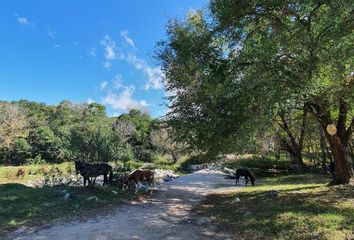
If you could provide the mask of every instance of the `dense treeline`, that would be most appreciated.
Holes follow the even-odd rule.
[[[308,167],[303,158],[304,152],[312,158],[316,155],[325,160],[327,154],[334,161],[335,171],[334,183],[348,183],[353,175],[350,159],[353,155],[354,101],[353,47],[354,27],[354,6],[352,1],[316,1],[212,0],[206,11],[192,11],[183,21],[171,20],[167,27],[168,38],[158,44],[157,57],[160,61],[166,80],[166,89],[170,91],[171,109],[168,115],[169,124],[175,129],[176,135],[181,141],[188,139],[190,146],[215,156],[221,153],[242,152],[266,139],[263,145],[272,145],[275,154],[279,156],[279,149],[287,152],[295,164],[306,171]],[[327,130],[329,125],[338,131],[331,135]]]
[[[22,100],[14,102],[0,102],[0,164],[7,165],[15,165],[35,163],[60,163],[65,161],[80,160],[91,162],[121,161],[136,160],[152,163],[158,154],[168,153],[171,147],[170,137],[166,133],[161,122],[153,119],[147,114],[134,109],[129,112],[118,117],[107,117],[104,106],[97,103],[85,104],[74,104],[69,101],[64,101],[55,106]]]

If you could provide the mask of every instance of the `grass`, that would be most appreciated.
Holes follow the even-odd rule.
[[[110,209],[118,204],[131,199],[135,197],[131,191],[121,192],[115,187],[102,187],[93,189],[89,189],[82,187],[75,187],[63,186],[36,188],[30,188],[20,184],[14,183],[9,184],[4,184],[0,185],[0,236],[23,225],[40,225],[54,219],[70,217],[81,217],[90,214],[95,214]],[[65,189],[70,195],[70,200],[64,200]]]
[[[66,163],[56,164],[36,164],[21,166],[0,166],[0,184],[9,183],[24,183],[24,182],[37,180],[43,177],[44,172],[48,172],[51,168],[59,168],[63,173],[74,172],[75,170],[74,164],[69,162],[64,162]],[[24,177],[18,177],[17,174],[19,168],[25,169],[25,173]]]
[[[224,229],[232,232],[236,239],[329,239],[333,240],[338,239],[344,239],[350,236],[354,237],[354,190],[353,186],[327,186],[328,180],[318,175],[305,174],[301,175],[285,175],[260,179],[258,186],[243,188],[231,193],[210,195],[196,210],[197,214],[210,217]],[[271,198],[268,194],[270,190],[276,190],[280,191],[280,195],[275,198]],[[237,197],[242,201],[235,203],[231,203]],[[252,212],[248,215],[244,213],[248,211]]]

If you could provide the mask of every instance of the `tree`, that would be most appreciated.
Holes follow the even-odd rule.
[[[309,107],[310,111],[318,120],[330,145],[335,161],[336,171],[334,183],[348,183],[350,178],[353,174],[346,157],[345,149],[354,124],[353,117],[348,116],[348,112],[353,108],[353,102],[354,82],[352,73],[353,65],[353,4],[346,1],[313,1],[307,2],[279,1],[275,2],[263,1],[250,1],[246,4],[242,1],[214,0],[211,4],[213,15],[217,20],[219,28],[230,33],[230,42],[242,45],[242,52],[235,61],[239,64],[246,64],[256,71],[247,71],[254,78],[262,78],[264,85],[270,87],[269,82],[285,87],[281,92],[277,87],[272,87],[270,98],[284,97],[299,102],[303,102]],[[336,123],[338,131],[333,137],[327,133],[326,128],[330,123]]]
[[[178,142],[173,139],[172,129],[168,129],[167,127],[161,127],[153,130],[150,135],[150,140],[152,145],[160,152],[170,154],[173,160],[173,163],[176,163],[178,161],[180,154],[182,154],[186,149],[186,145],[183,144]]]
[[[348,140],[352,134],[354,119],[349,114],[354,106],[353,49],[353,3],[346,1],[277,1],[255,0],[248,1],[238,0],[212,0],[209,7],[211,14],[207,20],[198,12],[190,15],[185,22],[172,21],[168,27],[168,40],[159,44],[158,56],[162,64],[168,90],[173,93],[171,106],[172,110],[169,116],[171,125],[182,131],[181,137],[186,136],[201,149],[211,144],[217,152],[226,151],[225,148],[241,142],[270,123],[278,109],[279,103],[291,102],[306,106],[309,112],[316,117],[330,145],[336,167],[334,183],[348,183],[353,173],[347,161],[346,148]],[[338,131],[333,137],[328,134],[325,127],[332,123],[336,123]]]
[[[60,163],[66,160],[69,154],[67,149],[63,147],[61,139],[57,137],[51,129],[47,126],[41,126],[43,127],[38,127],[35,131],[31,132],[29,136],[29,141],[32,147],[33,156],[39,156],[46,161],[50,163]]]
[[[17,105],[4,102],[0,102],[0,151],[4,152],[4,157],[3,161],[7,163],[11,163],[10,154],[14,147],[17,140],[21,138],[27,138],[28,132],[27,127],[28,125],[24,109]]]

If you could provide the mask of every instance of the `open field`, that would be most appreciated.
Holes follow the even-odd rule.
[[[210,195],[196,210],[197,214],[210,217],[226,230],[233,232],[235,239],[342,239],[353,237],[354,232],[354,190],[353,186],[335,186],[331,187],[327,186],[328,179],[318,175],[305,174],[303,175],[285,175],[260,179],[255,187],[250,187],[239,189],[237,191],[220,194]],[[268,193],[272,190],[279,190],[279,196],[275,197],[271,197]],[[240,200],[239,202],[231,203],[237,196]]]

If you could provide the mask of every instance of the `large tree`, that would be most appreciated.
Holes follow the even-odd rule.
[[[213,0],[210,4],[211,15],[206,19],[199,13],[192,14],[186,21],[181,22],[173,21],[168,27],[168,39],[160,44],[159,59],[161,59],[168,89],[173,92],[170,119],[171,123],[197,144],[202,146],[213,145],[219,151],[223,151],[222,147],[241,142],[234,139],[244,139],[248,136],[247,132],[264,125],[274,118],[274,113],[279,112],[279,104],[289,102],[305,105],[309,112],[316,117],[330,145],[335,162],[336,170],[334,183],[348,183],[353,173],[347,159],[346,147],[351,135],[354,122],[351,110],[354,106],[353,49],[353,30],[354,18],[352,1],[297,1],[281,0],[277,1],[255,0]],[[327,125],[335,123],[337,127],[337,133],[332,136],[326,132]]]

